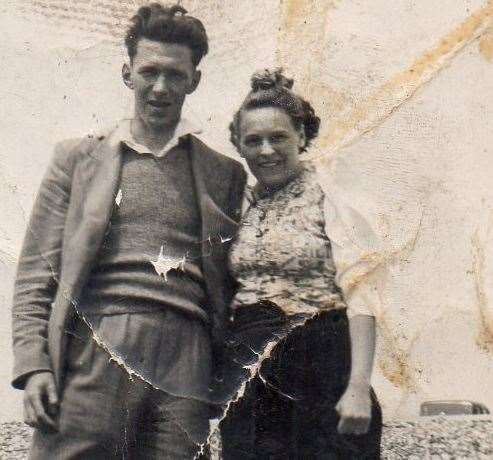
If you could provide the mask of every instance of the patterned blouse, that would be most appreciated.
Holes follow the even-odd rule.
[[[303,313],[313,314],[320,310],[342,308],[346,307],[341,291],[335,281],[336,270],[332,254],[331,243],[325,232],[324,203],[324,193],[318,183],[314,169],[304,164],[301,174],[281,189],[268,196],[254,197],[253,191],[248,199],[250,205],[243,217],[241,227],[230,251],[230,268],[240,285],[232,307],[237,308],[242,305],[254,304],[261,300],[268,300],[276,304],[288,315]]]

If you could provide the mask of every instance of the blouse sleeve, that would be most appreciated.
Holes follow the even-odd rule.
[[[380,301],[377,286],[378,267],[382,264],[378,256],[378,252],[371,248],[375,237],[367,223],[352,209],[348,206],[342,205],[336,206],[326,194],[324,201],[325,231],[331,242],[332,250],[336,271],[336,284],[342,289],[348,308],[348,317],[353,317],[357,315],[365,315],[374,316],[379,309]]]

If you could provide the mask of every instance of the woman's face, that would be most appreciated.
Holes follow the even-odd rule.
[[[239,134],[239,148],[241,156],[245,159],[251,171],[263,186],[270,189],[278,189],[286,184],[299,173],[301,164],[299,156],[300,150],[305,144],[304,129],[296,129],[289,115],[283,110],[272,107],[261,107],[242,111],[240,119]]]

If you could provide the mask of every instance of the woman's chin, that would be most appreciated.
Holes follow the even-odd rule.
[[[294,179],[298,174],[289,173],[289,174],[283,171],[282,173],[272,173],[268,175],[257,176],[257,180],[261,183],[264,188],[271,190],[276,190],[282,188]]]
[[[290,180],[287,178],[268,178],[270,179],[260,181],[264,189],[273,191],[278,190],[282,188],[289,183]]]

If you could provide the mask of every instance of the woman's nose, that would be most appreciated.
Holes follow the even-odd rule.
[[[260,154],[265,156],[269,156],[275,153],[275,151],[272,146],[270,142],[267,141],[263,141],[261,146],[260,149]]]

